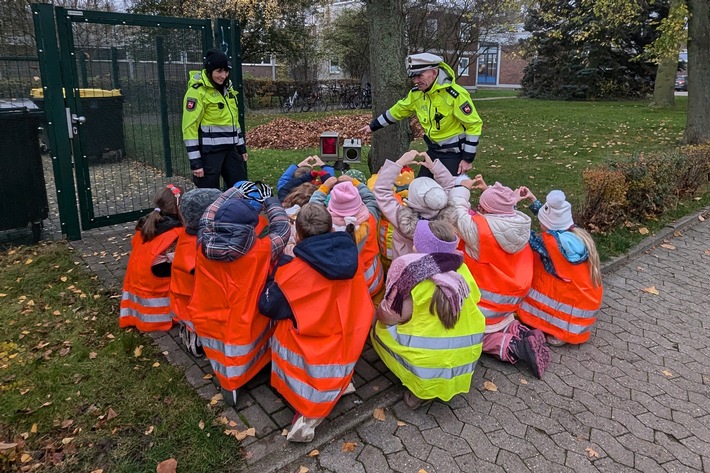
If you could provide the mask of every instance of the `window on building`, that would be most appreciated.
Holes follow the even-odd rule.
[[[431,18],[426,20],[426,33],[428,37],[432,37],[436,35],[438,28],[438,20],[435,18]]]
[[[458,76],[469,76],[469,66],[470,62],[469,58],[465,57],[461,57],[459,60],[458,65]]]
[[[471,24],[469,23],[462,23],[460,26],[460,41],[464,43],[467,43],[471,41]]]
[[[331,60],[330,63],[330,74],[339,74],[342,72],[341,71],[338,60]]]

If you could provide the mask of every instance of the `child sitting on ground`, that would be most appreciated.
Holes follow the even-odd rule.
[[[550,345],[559,346],[566,343],[581,344],[589,339],[592,327],[596,320],[596,313],[601,305],[603,293],[599,256],[591,234],[574,225],[571,206],[562,190],[554,190],[549,193],[544,205],[524,186],[517,190],[519,197],[531,201],[530,210],[538,217],[542,230],[539,234],[531,232],[530,245],[535,253],[532,286],[518,313],[521,321],[548,334],[547,341]]]
[[[330,177],[335,177],[335,171],[333,167],[324,163],[319,156],[309,156],[297,165],[290,165],[279,179],[277,185],[277,194],[280,201],[283,201],[288,194],[295,188],[304,183],[308,182],[312,183],[318,187]],[[320,167],[320,171],[313,168],[317,166]]]
[[[301,209],[296,220],[296,238],[298,243],[294,249],[295,258],[282,257],[281,264],[267,283],[259,300],[259,310],[268,317],[279,320],[271,342],[272,360],[271,382],[297,412],[287,440],[297,442],[310,442],[314,436],[314,429],[331,411],[348,387],[368,334],[374,312],[365,280],[359,267],[358,251],[352,236],[345,232],[333,232],[331,216],[322,204],[308,203]]]
[[[509,363],[515,363],[520,360],[526,361],[537,378],[541,378],[550,360],[550,353],[545,341],[545,334],[539,330],[531,330],[516,320],[515,315],[532,284],[533,272],[533,254],[528,244],[531,224],[531,218],[515,208],[519,198],[513,190],[497,182],[488,187],[480,174],[473,180],[465,179],[449,193],[450,202],[454,205],[456,227],[462,239],[460,249],[464,250],[464,260],[480,289],[482,298],[477,305],[486,318],[486,331],[483,341],[483,351]],[[477,210],[471,211],[470,192],[471,188],[482,189]]]
[[[169,295],[171,270],[177,240],[182,230],[182,221],[179,214],[178,206],[182,189],[172,184],[157,191],[153,199],[154,210],[139,219],[135,227],[136,232],[131,242],[131,250],[124,279],[119,322],[119,326],[123,328],[133,326],[142,331],[152,331],[169,330],[172,326],[172,318]]]
[[[284,251],[287,256],[293,256],[293,249],[296,244],[296,232],[295,225],[296,219],[301,208],[310,201],[311,197],[317,189],[316,185],[310,182],[306,182],[296,187],[283,199],[282,204],[290,222],[291,230],[289,241]]]

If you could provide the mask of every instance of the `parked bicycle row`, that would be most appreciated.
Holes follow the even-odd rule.
[[[317,111],[322,112],[331,109],[369,109],[372,105],[372,97],[370,84],[368,82],[365,87],[355,86],[320,86],[316,90],[305,93],[298,90],[292,91],[287,97],[283,98],[281,108],[284,113],[297,112]]]

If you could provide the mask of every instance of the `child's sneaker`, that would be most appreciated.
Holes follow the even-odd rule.
[[[556,347],[560,347],[566,345],[566,342],[555,337],[550,335],[546,335],[546,341],[548,345]]]
[[[187,340],[188,342],[186,346],[189,352],[195,357],[200,358],[204,355],[204,351],[200,340],[196,333],[186,330],[187,334]]]
[[[529,365],[536,377],[541,379],[547,366],[550,361],[550,355],[549,348],[544,341],[533,335],[523,338],[514,338],[510,345],[512,353],[520,360],[524,361]]]
[[[292,424],[292,426],[287,436],[287,440],[292,442],[307,443],[312,441],[315,435],[315,428],[322,422],[323,418],[308,418],[297,413]]]
[[[233,390],[229,391],[221,387],[221,392],[225,404],[230,407],[235,407],[237,403],[239,390]]]

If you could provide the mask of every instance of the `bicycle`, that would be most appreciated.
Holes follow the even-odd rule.
[[[289,111],[294,110],[298,107],[302,107],[299,96],[298,91],[294,91],[293,95],[286,98],[283,103],[282,107],[282,111],[285,113],[291,112]]]
[[[310,92],[302,102],[300,112],[306,112],[312,109],[317,112],[325,112],[328,108],[328,103],[324,100],[320,91]]]

